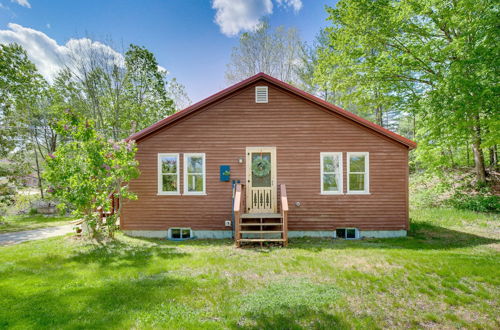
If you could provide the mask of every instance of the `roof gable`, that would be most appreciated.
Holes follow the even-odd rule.
[[[187,116],[227,97],[235,93],[260,80],[263,80],[271,84],[301,97],[306,100],[314,103],[331,112],[351,120],[356,123],[372,130],[404,145],[413,150],[416,146],[415,142],[397,134],[365,119],[339,107],[325,101],[317,97],[279,80],[264,73],[259,73],[251,77],[227,88],[172,115],[167,117],[144,129],[128,137],[127,140],[134,140],[137,142],[158,131],[170,125]]]

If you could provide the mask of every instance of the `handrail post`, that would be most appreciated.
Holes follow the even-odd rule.
[[[286,186],[285,184],[281,184],[280,186],[281,202],[281,210],[283,225],[283,241],[284,239],[283,245],[286,246],[288,245],[288,221],[287,217],[288,213],[288,201],[287,197]]]
[[[241,246],[240,245],[240,217],[242,198],[242,189],[241,184],[237,184],[236,186],[236,190],[235,195],[233,208],[235,220],[235,242],[237,247]]]

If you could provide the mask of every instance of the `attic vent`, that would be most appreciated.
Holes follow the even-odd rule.
[[[268,103],[268,87],[266,86],[256,86],[255,89],[255,99],[256,103]]]

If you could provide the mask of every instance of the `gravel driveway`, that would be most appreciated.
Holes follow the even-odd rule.
[[[51,227],[32,230],[16,232],[0,234],[0,246],[5,245],[10,245],[28,241],[43,239],[51,237],[64,235],[69,233],[73,231],[73,224],[55,227]]]

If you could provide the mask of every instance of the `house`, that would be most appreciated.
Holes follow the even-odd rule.
[[[416,143],[268,75],[259,73],[152,125],[128,138],[137,142],[140,177],[130,182],[130,188],[139,196],[137,200],[126,202],[121,217],[121,227],[128,235],[181,239],[193,237],[204,238],[236,238],[237,244],[248,241],[276,241],[286,243],[288,238],[301,236],[357,238],[362,237],[390,237],[405,236],[408,229],[408,152],[416,147]]]

